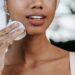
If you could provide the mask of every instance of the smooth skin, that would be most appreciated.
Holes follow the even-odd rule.
[[[0,46],[1,50],[3,50],[9,46],[9,49],[7,53],[2,53],[0,54],[5,56],[4,57],[5,61],[2,62],[5,64],[2,72],[2,75],[70,75],[70,71],[69,58],[69,54],[68,52],[64,50],[54,46],[49,43],[45,35],[45,32],[48,27],[51,23],[54,17],[57,5],[57,0],[6,0],[5,2],[5,6],[4,6],[6,11],[10,14],[10,18],[13,20],[17,20],[23,23],[26,28],[26,30],[27,36],[23,39],[18,41],[14,41],[14,36],[11,41],[10,38],[12,37],[12,33],[8,39],[3,38],[5,39],[2,40],[8,40],[9,42],[7,46],[4,45],[4,43],[1,47]],[[37,15],[40,11],[40,14],[42,14],[46,16],[46,17],[45,21],[43,25],[38,25],[36,26],[31,24],[27,18],[25,17],[30,14],[34,14]],[[17,31],[13,33],[16,38],[17,36],[17,35],[23,32],[20,31],[21,30],[20,28],[19,33],[17,34],[18,31]],[[6,31],[8,32],[6,33],[9,33],[11,29],[11,27],[7,27],[10,29],[5,30],[4,28],[3,32]],[[3,34],[2,31],[0,33],[2,34],[1,36],[2,38],[7,36],[7,34]],[[12,44],[11,46],[11,42],[12,40]],[[13,26],[16,24],[12,25]],[[5,47],[2,47],[3,46]]]

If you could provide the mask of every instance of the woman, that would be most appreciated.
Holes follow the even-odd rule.
[[[17,41],[14,41],[14,40],[19,34],[23,33],[23,30],[19,28],[17,23],[14,24],[6,28],[1,31],[0,32],[0,36],[1,41],[0,50],[1,69],[1,75],[70,75],[69,55],[70,54],[66,51],[56,47],[50,44],[47,39],[45,35],[45,32],[48,27],[51,23],[54,17],[56,8],[57,6],[57,0],[6,0],[5,2],[5,6],[4,6],[6,11],[10,14],[10,18],[14,21],[15,20],[19,21],[23,23],[26,29],[25,31],[27,34],[25,38],[21,40]],[[8,33],[11,31],[16,28],[17,28],[16,32]],[[9,45],[9,49],[7,53],[6,52],[6,47],[7,49]]]

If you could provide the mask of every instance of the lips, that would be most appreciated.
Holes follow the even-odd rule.
[[[38,26],[43,25],[45,21],[46,17],[47,16],[41,15],[30,15],[26,16],[26,17],[31,25]]]

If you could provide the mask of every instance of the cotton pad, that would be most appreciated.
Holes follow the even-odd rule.
[[[15,40],[19,40],[23,39],[26,35],[25,28],[23,24],[21,22],[17,21],[12,21],[10,22],[9,22],[7,26],[9,26],[15,23],[16,23],[20,26],[17,28],[22,28],[20,29],[24,30],[24,32],[18,36]],[[10,32],[10,33],[15,31],[17,29],[15,29]]]

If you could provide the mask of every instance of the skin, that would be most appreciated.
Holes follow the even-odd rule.
[[[17,20],[23,23],[26,29],[27,36],[24,39],[17,41],[11,42],[13,43],[10,47],[9,45],[9,50],[6,54],[5,61],[5,65],[2,72],[2,75],[61,75],[59,74],[64,75],[70,75],[69,64],[69,53],[66,51],[56,47],[50,44],[47,39],[45,35],[45,32],[48,27],[51,23],[54,17],[56,9],[57,3],[56,5],[57,1],[58,0],[9,0],[5,1],[5,9],[8,13],[9,11],[10,16],[12,20]],[[35,13],[39,13],[39,12],[45,15],[46,15],[47,19],[46,17],[44,24],[39,26],[34,26],[31,24],[29,22],[26,18],[25,16],[31,14],[35,12]],[[17,33],[15,32],[16,33],[14,36],[16,37]],[[13,40],[12,41],[15,39],[13,37]],[[8,33],[9,32],[7,28]],[[10,27],[9,28],[10,30]],[[9,44],[10,46],[10,43]]]

